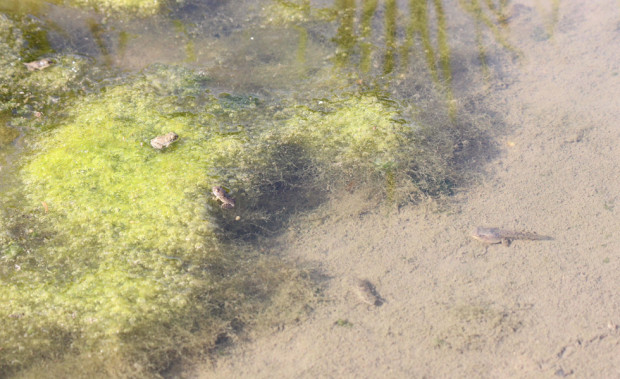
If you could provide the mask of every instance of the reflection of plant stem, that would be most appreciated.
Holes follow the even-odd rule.
[[[518,55],[522,55],[520,51],[516,47],[512,46],[502,34],[495,23],[485,14],[483,9],[481,5],[478,0],[459,0],[459,2],[464,9],[472,15],[477,23],[481,23],[485,25],[489,29],[497,43],[506,49]]]
[[[384,73],[387,74],[393,71],[394,65],[394,59],[396,40],[396,25],[397,7],[396,0],[386,0],[385,20],[386,24],[386,48],[384,62]]]
[[[336,0],[336,8],[338,12],[340,23],[335,40],[342,50],[338,52],[336,60],[339,65],[342,66],[346,64],[351,54],[355,44],[354,27],[355,4],[355,0]]]
[[[485,2],[490,11],[494,14],[496,18],[499,22],[502,27],[507,26],[507,17],[505,11],[507,4],[507,0],[501,0],[497,7],[492,0],[485,0]]]
[[[186,41],[185,46],[185,62],[195,62],[197,58],[196,55],[194,42],[189,34],[187,30],[186,24],[181,20],[171,20],[176,32],[183,35]]]
[[[87,20],[88,26],[93,36],[94,41],[101,52],[101,55],[106,66],[111,66],[112,62],[112,58],[106,45],[104,37],[104,33],[103,29],[99,23],[95,19],[91,18]]]
[[[480,26],[477,22],[474,27],[475,27],[475,33],[476,43],[478,50],[478,54],[481,66],[483,77],[485,80],[489,78],[489,72],[487,63],[486,58],[486,50],[483,44],[482,38],[482,34]]]
[[[438,31],[437,29],[438,46],[442,76],[448,87],[451,83],[450,54],[450,50],[448,42],[447,25],[444,11],[442,7],[441,0],[434,0],[436,14]]]
[[[362,41],[360,66],[361,72],[368,73],[371,67],[372,47],[373,47],[372,43],[368,41],[372,31],[372,19],[377,7],[378,0],[363,0],[361,24],[361,37]]]
[[[450,50],[448,42],[447,27],[445,15],[442,5],[441,0],[434,0],[435,10],[437,21],[438,46],[440,63],[447,98],[449,113],[452,119],[454,119],[456,115],[455,103],[453,100],[453,94],[451,86],[452,78],[450,60]]]
[[[414,41],[415,27],[413,13],[410,8],[411,15],[410,19],[405,31],[404,37],[404,41],[401,47],[400,57],[401,63],[401,68],[407,67],[409,63],[409,54],[413,46]],[[413,0],[410,0],[410,3],[413,3]]]
[[[421,40],[430,73],[434,82],[438,82],[439,80],[436,68],[435,53],[430,38],[429,23],[427,13],[427,8],[426,1],[414,0],[410,0],[411,23],[408,32],[412,35],[417,31],[420,35]],[[409,38],[413,39],[413,35]]]
[[[413,34],[419,33],[431,78],[437,85],[443,87],[446,91],[447,102],[450,114],[454,116],[456,109],[454,108],[453,95],[451,87],[451,79],[452,81],[450,58],[450,49],[448,41],[447,24],[444,10],[442,5],[441,0],[433,0],[436,19],[437,31],[437,49],[439,61],[437,63],[435,50],[431,41],[430,23],[428,16],[428,9],[426,1],[416,0],[410,0],[410,5],[411,19],[410,24],[407,29],[407,38],[403,52],[403,56],[407,56],[409,52],[407,46],[413,45]],[[436,66],[439,62],[439,68]]]
[[[386,195],[388,203],[393,203],[395,200],[396,182],[394,173],[392,167],[389,167],[386,172],[385,175],[386,183],[385,187],[387,192]]]
[[[188,62],[195,62],[197,58],[196,56],[195,49],[194,41],[189,38],[191,37],[187,36],[188,40],[185,46],[186,57],[185,61]]]
[[[129,33],[123,30],[119,31],[118,40],[117,56],[124,58],[128,43],[130,41],[131,37]]]
[[[553,36],[555,27],[557,25],[559,18],[559,12],[560,0],[553,0],[552,5],[551,15],[551,19],[550,23],[548,23],[547,27],[547,31],[550,36]]]
[[[297,49],[296,60],[300,67],[304,67],[306,62],[306,56],[308,37],[308,31],[304,28],[300,26],[295,27],[299,34],[299,40]]]

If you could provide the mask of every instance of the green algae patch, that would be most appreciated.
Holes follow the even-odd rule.
[[[13,84],[15,77],[26,69],[20,65],[20,52],[23,47],[25,42],[21,30],[8,18],[0,13],[0,101],[1,107],[0,112],[8,108],[5,104],[14,88]]]
[[[99,243],[115,245],[123,249],[136,245],[149,249],[172,246],[182,249],[191,249],[206,237],[205,209],[196,205],[206,203],[208,190],[208,170],[213,161],[240,148],[236,136],[223,141],[218,137],[207,137],[205,129],[195,126],[193,117],[165,117],[157,103],[147,97],[136,96],[121,87],[107,91],[103,100],[96,100],[81,105],[87,112],[80,112],[74,121],[42,138],[41,147],[46,150],[26,165],[23,171],[25,183],[32,189],[32,201],[46,201],[52,214],[62,214],[65,232],[88,239],[96,230]],[[173,131],[181,136],[179,141],[165,150],[157,151],[150,146],[149,139]]]
[[[13,128],[11,128],[5,125],[1,124],[0,125],[0,148],[4,149],[8,145],[14,141],[19,136],[19,132]]]
[[[251,221],[241,224],[230,218],[223,219],[222,224],[228,234],[245,236],[256,234],[268,235],[276,232],[295,213],[310,210],[321,204],[334,193],[363,191],[372,197],[374,202],[400,205],[426,197],[437,197],[448,194],[461,178],[454,164],[458,134],[454,130],[462,125],[452,125],[447,118],[435,120],[435,124],[423,122],[417,113],[380,93],[370,92],[350,93],[307,101],[303,104],[273,106],[268,120],[256,117],[252,149],[237,158],[242,167],[262,167],[260,175],[254,177],[238,190],[243,196],[243,210],[239,208],[241,219]]]
[[[176,70],[154,70],[132,84],[111,87],[76,103],[68,120],[53,130],[42,132],[32,146],[35,153],[22,164],[19,177],[24,191],[5,196],[0,238],[0,371],[43,370],[38,362],[68,361],[78,356],[84,358],[82,371],[125,376],[154,375],[180,359],[190,357],[214,347],[217,341],[254,323],[257,316],[267,308],[287,310],[295,320],[304,312],[300,299],[311,298],[305,278],[274,259],[262,256],[245,246],[220,241],[214,222],[222,211],[210,195],[212,185],[248,181],[264,162],[256,158],[256,166],[241,166],[237,159],[248,144],[246,132],[222,130],[223,119],[232,119],[254,103],[242,97],[221,100],[204,94],[203,78]],[[160,151],[151,147],[149,140],[172,131],[180,135],[179,141]]]
[[[435,134],[435,128],[417,121],[415,117],[405,116],[402,105],[390,99],[375,93],[362,93],[317,100],[310,105],[296,107],[293,113],[286,116],[285,126],[265,137],[269,140],[277,140],[281,143],[296,146],[311,160],[317,187],[337,189],[367,186],[395,200],[396,192],[400,192],[400,199],[415,194],[437,195],[447,188],[452,174],[450,168],[451,152],[439,153],[454,142],[450,138],[430,140],[427,136]]]
[[[300,113],[287,122],[282,138],[286,141],[302,144],[316,162],[326,169],[332,168],[341,169],[363,168],[367,170],[380,169],[397,164],[402,148],[413,136],[412,128],[397,119],[398,115],[395,109],[389,106],[374,96],[356,96],[342,100],[328,101],[320,100],[315,108],[300,108]]]
[[[15,125],[34,125],[30,120],[35,119],[39,122],[46,121],[48,110],[58,111],[59,106],[64,105],[67,99],[91,85],[91,74],[97,70],[92,69],[92,62],[85,57],[74,55],[59,55],[51,54],[43,48],[47,43],[45,34],[42,25],[35,20],[24,20],[16,22],[0,13],[0,114],[12,115],[11,123]],[[28,71],[24,63],[39,60],[44,58],[53,60],[51,66],[42,70]]]

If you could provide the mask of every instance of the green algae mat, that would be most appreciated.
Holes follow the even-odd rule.
[[[0,366],[3,371],[27,367],[43,358],[57,359],[67,354],[93,357],[91,363],[115,362],[114,367],[122,373],[137,365],[147,372],[159,372],[187,351],[189,346],[202,345],[201,349],[212,348],[218,337],[229,330],[234,319],[237,324],[251,322],[259,297],[245,296],[250,292],[269,298],[293,281],[299,283],[299,288],[290,290],[298,296],[306,290],[297,274],[272,259],[260,257],[247,247],[219,240],[215,230],[215,219],[224,212],[211,197],[209,187],[218,184],[251,183],[251,170],[261,173],[260,160],[252,167],[244,167],[238,158],[248,143],[246,134],[219,132],[215,118],[224,113],[217,99],[211,97],[198,106],[202,116],[178,110],[178,102],[168,95],[144,95],[145,81],[114,87],[75,102],[69,121],[38,135],[32,143],[30,157],[24,161],[19,173],[22,190],[4,196],[1,243],[0,294]],[[162,151],[154,150],[149,143],[150,138],[172,130],[182,136],[177,143]]]
[[[0,278],[1,364],[5,371],[27,368],[44,358],[54,361],[79,356],[97,372],[139,375],[164,371],[173,361],[214,347],[219,338],[240,325],[252,325],[257,311],[268,306],[286,308],[292,319],[300,317],[313,297],[312,288],[301,272],[255,252],[249,244],[233,242],[221,229],[234,224],[240,236],[265,217],[265,196],[260,192],[284,177],[295,178],[300,186],[323,188],[357,178],[376,181],[378,188],[409,163],[417,130],[399,120],[397,108],[373,95],[356,95],[278,109],[278,129],[256,123],[274,109],[246,96],[208,95],[208,78],[187,70],[157,66],[127,84],[110,86],[74,101],[65,121],[34,136],[17,174],[19,190],[3,195]],[[224,184],[238,200],[235,209],[222,209],[212,197],[210,187]],[[179,134],[179,140],[164,150],[152,149],[148,140],[171,131]],[[301,170],[284,162],[306,162]],[[282,206],[282,198],[271,197],[275,207]],[[225,126],[233,118],[236,130]],[[294,201],[303,202],[303,192]]]

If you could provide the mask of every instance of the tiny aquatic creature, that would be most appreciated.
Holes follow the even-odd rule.
[[[176,133],[172,132],[167,133],[167,134],[153,138],[150,142],[151,146],[156,149],[160,150],[165,148],[169,146],[177,140],[178,140],[179,136]]]
[[[235,205],[235,201],[226,191],[223,187],[219,186],[215,186],[212,188],[212,192],[216,198],[216,199],[221,201],[222,203],[221,207],[224,209],[229,209],[234,207]]]
[[[501,243],[505,246],[509,246],[512,240],[551,240],[554,238],[547,236],[539,235],[535,233],[525,232],[519,232],[495,228],[490,228],[478,227],[472,234],[473,238],[487,244],[497,244]]]
[[[384,300],[378,293],[375,287],[369,280],[365,279],[357,279],[355,285],[355,289],[358,296],[361,301],[369,305],[380,306],[383,304]]]
[[[47,58],[27,63],[24,63],[28,70],[29,71],[42,70],[50,66],[54,63],[51,59]]]

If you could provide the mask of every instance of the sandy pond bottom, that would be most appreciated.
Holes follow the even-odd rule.
[[[394,210],[380,209],[352,198],[335,200],[318,226],[308,229],[293,226],[281,239],[282,256],[325,272],[325,301],[306,322],[241,345],[193,373],[194,377],[290,377],[598,377],[603,378],[620,377],[620,250],[620,197],[620,132],[618,128],[620,73],[618,17],[620,9],[614,0],[591,2],[571,0],[562,2],[552,37],[543,41],[534,37],[533,21],[525,11],[512,22],[514,40],[525,56],[507,75],[515,83],[495,94],[498,108],[502,108],[512,132],[499,141],[501,153],[487,164],[488,175],[477,185],[463,191],[439,212],[433,204]],[[532,231],[555,237],[553,241],[516,241],[509,247],[496,245],[486,248],[468,236],[475,226],[491,226]],[[369,278],[385,301],[379,308],[359,302],[351,285],[353,278]],[[539,1],[520,1],[512,6],[539,7]]]

